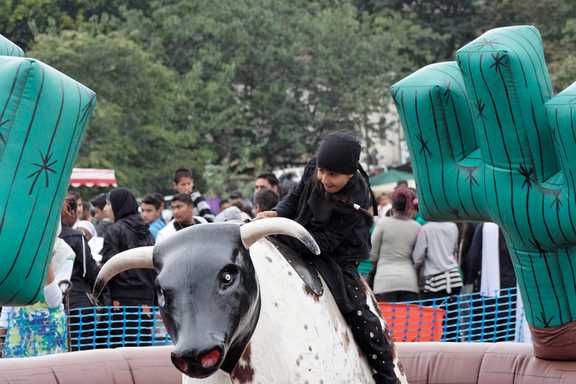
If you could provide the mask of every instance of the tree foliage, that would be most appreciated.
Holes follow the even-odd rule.
[[[570,53],[576,38],[576,19],[567,19],[565,15],[573,15],[575,6],[568,0],[505,0],[497,2],[482,0],[235,0],[154,0],[148,1],[92,0],[0,0],[0,21],[4,35],[28,49],[28,55],[43,60],[97,91],[98,105],[80,153],[78,166],[115,167],[122,183],[142,193],[169,188],[172,171],[179,166],[193,167],[202,178],[198,180],[206,192],[224,193],[238,188],[262,170],[302,163],[312,155],[322,135],[330,130],[351,130],[366,138],[366,150],[370,151],[370,137],[385,137],[388,125],[389,85],[403,76],[430,62],[452,59],[454,51],[486,29],[501,25],[533,23],[541,29],[556,83],[563,86],[576,77],[576,58]]]
[[[98,105],[80,151],[78,166],[107,167],[116,168],[121,183],[134,187],[140,194],[167,184],[172,171],[171,162],[181,161],[191,165],[195,162],[189,159],[186,152],[192,149],[196,141],[193,134],[177,131],[169,123],[174,113],[173,100],[176,94],[176,80],[175,73],[158,62],[137,44],[115,33],[107,35],[91,35],[85,32],[66,31],[56,35],[40,35],[30,55],[50,64],[96,91],[98,96]]]
[[[149,11],[148,1],[135,0],[0,0],[0,25],[2,25],[2,34],[6,35],[14,42],[26,50],[33,44],[36,35],[42,33],[54,34],[64,30],[73,30],[81,28],[83,24],[91,20],[97,22],[103,17],[121,17],[123,9],[138,9],[145,13]]]

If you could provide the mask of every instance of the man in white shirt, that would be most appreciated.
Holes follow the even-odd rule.
[[[173,219],[163,228],[159,231],[156,240],[157,245],[173,234],[180,230],[195,224],[208,223],[203,217],[194,216],[194,203],[189,193],[179,193],[172,198],[171,205]]]

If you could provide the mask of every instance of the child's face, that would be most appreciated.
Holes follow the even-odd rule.
[[[329,193],[335,193],[339,191],[346,185],[353,175],[348,175],[334,172],[320,168],[317,168],[317,177],[324,187],[325,191]]]
[[[194,184],[192,179],[188,177],[183,177],[176,183],[174,183],[174,189],[179,193],[188,193],[188,194],[192,193],[193,188]]]

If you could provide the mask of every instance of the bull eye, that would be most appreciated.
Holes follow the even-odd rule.
[[[225,289],[231,286],[235,281],[239,271],[237,267],[235,266],[226,266],[220,273],[219,279],[220,281],[220,285],[221,289]]]
[[[169,297],[167,297],[168,292],[166,292],[163,288],[159,287],[157,287],[157,296],[158,306],[162,308],[166,308],[169,304]]]
[[[163,290],[160,288],[158,291],[157,298],[158,296],[158,306],[160,307],[164,307],[165,305],[165,298]]]

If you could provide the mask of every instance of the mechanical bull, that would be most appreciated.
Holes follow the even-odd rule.
[[[154,268],[157,272],[156,290],[162,319],[175,345],[171,357],[174,365],[185,375],[184,383],[374,383],[369,366],[361,356],[350,331],[330,293],[322,294],[322,289],[306,283],[306,273],[297,274],[292,260],[288,261],[274,244],[263,237],[279,234],[295,237],[308,247],[314,254],[319,254],[319,248],[312,236],[298,223],[284,218],[277,218],[257,221],[242,225],[228,223],[195,225],[179,232],[157,246],[133,249],[117,255],[105,264],[96,281],[95,292],[99,293],[107,282],[116,274],[132,268]],[[395,357],[395,372],[400,383],[407,383]],[[376,312],[372,295],[368,295],[371,309]]]

